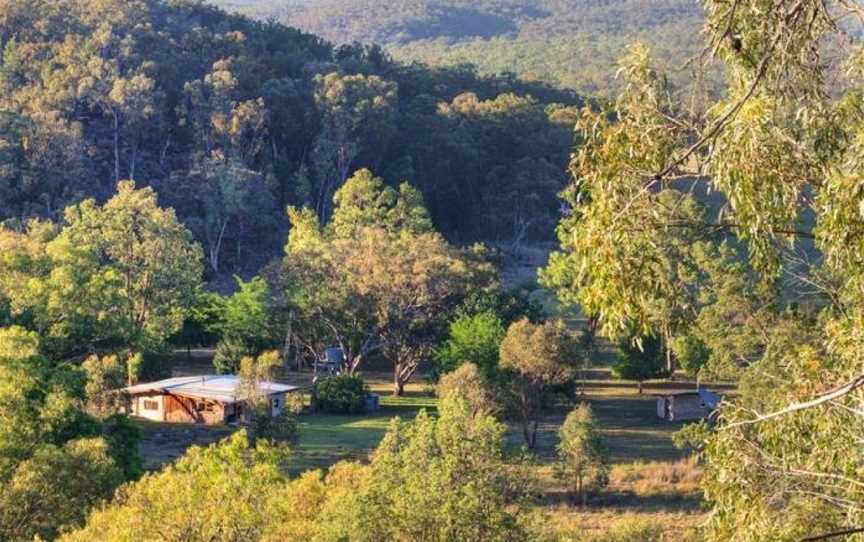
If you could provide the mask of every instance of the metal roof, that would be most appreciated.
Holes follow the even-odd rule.
[[[135,385],[123,389],[128,393],[134,395],[156,392],[194,398],[207,399],[227,403],[235,403],[245,399],[241,392],[240,385],[240,378],[235,375],[203,375],[201,376],[175,377],[155,382]],[[297,390],[299,387],[264,381],[259,384],[259,391],[265,395],[283,394]]]

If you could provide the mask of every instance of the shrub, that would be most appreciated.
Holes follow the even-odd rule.
[[[642,382],[649,379],[658,378],[666,378],[670,376],[666,366],[666,352],[658,338],[650,336],[640,338],[641,347],[633,342],[633,338],[624,338],[619,345],[620,349],[617,360],[612,367],[612,375],[618,379],[638,381],[640,394],[642,391]]]
[[[454,370],[464,363],[469,362],[476,364],[488,378],[496,371],[499,358],[499,348],[505,334],[505,328],[500,318],[493,313],[489,311],[470,316],[460,316],[449,326],[449,336],[445,343],[437,350],[435,355],[437,372],[443,374]]]
[[[298,416],[302,414],[305,408],[305,398],[302,394],[296,393],[291,393],[286,396],[285,405],[286,410],[296,416]]]
[[[258,405],[250,418],[250,425],[247,431],[250,441],[250,445],[254,446],[258,439],[268,440],[277,443],[292,443],[296,441],[298,430],[298,425],[296,415],[285,408],[276,416],[272,416],[269,411],[270,407],[266,402]]]
[[[465,363],[453,372],[445,374],[441,379],[436,390],[438,397],[443,400],[448,397],[457,396],[464,400],[473,417],[495,414],[502,409],[496,398],[492,385],[480,371],[478,367],[472,363]]]
[[[213,364],[216,370],[220,374],[228,374],[235,373],[239,370],[241,362],[243,358],[249,356],[253,353],[250,348],[244,341],[228,338],[224,338],[217,345],[214,355]]]
[[[317,407],[326,413],[339,414],[362,414],[365,410],[366,399],[368,395],[368,389],[361,378],[355,375],[341,374],[318,382],[315,387]]]

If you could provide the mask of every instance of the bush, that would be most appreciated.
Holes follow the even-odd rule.
[[[493,313],[488,311],[471,316],[461,316],[450,325],[448,340],[435,352],[436,368],[439,375],[453,371],[466,362],[474,363],[488,378],[497,370],[499,356],[499,348],[505,334],[505,328],[500,318]]]
[[[473,417],[492,415],[496,414],[501,410],[501,406],[497,400],[492,385],[485,377],[477,366],[472,363],[465,363],[454,371],[444,375],[439,382],[436,391],[439,398],[443,400],[448,397],[456,396],[464,400]]]
[[[334,414],[361,414],[365,411],[366,399],[369,393],[361,377],[355,375],[341,374],[336,376],[319,381],[315,387],[317,405],[323,412]]]
[[[247,432],[250,441],[250,445],[254,446],[258,439],[268,440],[275,443],[295,443],[298,433],[298,425],[296,415],[286,408],[281,411],[279,415],[271,416],[269,403],[265,402],[257,406],[252,414]]]
[[[641,348],[636,344],[632,338],[624,338],[619,345],[620,350],[616,361],[612,367],[612,374],[617,379],[638,381],[640,393],[642,389],[641,385],[643,381],[656,378],[666,378],[671,375],[666,366],[666,352],[658,338],[650,336],[640,338]]]
[[[213,364],[216,370],[220,374],[231,374],[236,373],[239,369],[242,359],[253,354],[250,348],[244,341],[227,338],[223,338],[217,345],[214,355]]]
[[[126,480],[137,480],[143,473],[143,469],[139,449],[139,443],[142,437],[141,428],[125,415],[116,414],[104,420],[102,428],[103,436],[108,446],[108,452],[122,471]]]

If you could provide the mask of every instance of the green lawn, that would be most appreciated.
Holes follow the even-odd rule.
[[[437,400],[423,390],[423,384],[409,385],[404,396],[398,397],[392,395],[387,383],[382,379],[370,379],[370,389],[381,396],[381,407],[378,412],[360,416],[344,416],[320,414],[301,415],[299,427],[299,439],[291,464],[292,474],[315,468],[326,468],[339,461],[352,459],[365,460],[382,439],[391,420],[396,417],[411,419],[422,409],[435,412]]]

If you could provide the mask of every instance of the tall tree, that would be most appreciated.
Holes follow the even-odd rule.
[[[45,335],[50,346],[61,354],[94,348],[107,342],[146,348],[158,345],[181,327],[186,308],[201,277],[201,251],[189,232],[176,218],[173,211],[159,208],[155,191],[149,188],[136,189],[133,182],[120,182],[116,195],[102,206],[89,199],[66,210],[64,228],[52,239],[48,230],[35,226],[26,234],[5,233],[5,237],[20,245],[13,261],[13,280],[22,273],[29,275],[23,291],[6,290],[16,310],[31,315],[35,328]]]
[[[590,405],[583,403],[569,412],[558,433],[559,442],[556,448],[558,457],[556,472],[557,477],[567,483],[573,495],[585,507],[589,490],[604,486],[608,480],[608,467],[603,446]]]
[[[575,369],[578,365],[580,353],[577,348],[575,339],[562,321],[551,321],[535,325],[524,319],[510,325],[500,347],[500,368],[512,372],[512,385],[513,407],[520,420],[526,445],[531,449],[536,445],[537,431],[545,397],[552,385],[561,384],[574,377]]]
[[[454,249],[438,234],[433,232],[422,199],[410,185],[403,184],[398,193],[366,170],[360,170],[334,196],[335,209],[332,220],[322,228],[313,212],[288,209],[294,225],[289,235],[283,283],[287,289],[287,299],[301,321],[297,337],[314,356],[325,346],[321,341],[334,341],[346,356],[346,370],[353,374],[369,354],[380,351],[394,363],[394,392],[401,394],[405,384],[430,355],[441,334],[447,314],[457,306],[472,288],[482,288],[490,283],[492,270],[479,251]]]
[[[864,373],[861,363],[862,290],[860,192],[855,187],[861,171],[861,56],[846,50],[831,60],[821,54],[826,43],[839,39],[840,20],[861,12],[858,5],[841,0],[826,3],[806,0],[775,5],[759,0],[736,2],[706,1],[708,47],[726,68],[730,90],[704,110],[687,110],[652,63],[647,48],[634,48],[621,65],[628,84],[610,112],[585,108],[578,128],[583,141],[570,166],[576,182],[568,193],[573,212],[560,226],[565,251],[553,260],[569,288],[561,291],[600,316],[603,330],[613,336],[634,321],[649,331],[653,304],[675,299],[651,266],[668,244],[666,232],[681,225],[662,217],[658,193],[684,177],[696,177],[725,198],[722,211],[692,225],[703,232],[721,232],[745,245],[754,274],[747,282],[785,280],[772,297],[783,317],[768,320],[755,349],[742,349],[753,362],[742,372],[742,396],[721,408],[716,430],[708,436],[703,448],[708,466],[704,486],[713,510],[707,531],[710,539],[735,541],[821,539],[836,533],[859,533],[864,516],[860,486],[855,475],[860,469],[860,450],[855,450],[861,434]],[[734,306],[712,309],[733,315],[750,300],[729,298]],[[816,257],[788,259],[791,252],[815,254],[814,247],[822,253]],[[738,319],[745,326],[761,321],[746,317]]]

